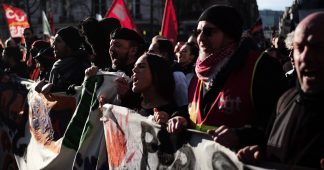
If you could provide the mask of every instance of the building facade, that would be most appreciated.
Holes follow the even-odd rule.
[[[279,35],[284,36],[284,37],[290,32],[294,30],[297,25],[303,18],[311,13],[318,11],[324,11],[324,1],[322,0],[294,0],[291,6],[286,8],[279,22]]]
[[[283,11],[264,10],[263,10],[261,10],[259,11],[263,26],[263,30],[265,38],[270,40],[272,37],[273,32],[278,29],[279,20],[283,13]]]

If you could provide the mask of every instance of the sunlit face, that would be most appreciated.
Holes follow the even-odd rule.
[[[148,63],[145,55],[142,55],[136,62],[133,69],[133,77],[132,75],[133,84],[132,91],[135,93],[145,93],[148,89],[152,88],[152,77],[151,70]]]
[[[66,44],[62,38],[57,34],[56,33],[53,44],[54,52],[55,57],[61,59],[59,58],[63,58],[70,55],[71,51],[71,50]]]
[[[121,39],[113,39],[110,41],[110,45],[109,52],[111,58],[112,64],[112,68],[115,69],[120,69],[124,67],[128,64],[129,54],[130,48],[131,50],[130,41]]]
[[[295,67],[302,90],[306,93],[315,93],[324,91],[324,31],[324,24],[319,22],[315,24],[314,23],[310,24],[309,22],[304,23],[297,27],[294,38],[294,59]],[[314,28],[314,26],[315,25],[318,27]]]
[[[197,41],[199,48],[200,52],[204,53],[206,55],[212,54],[214,52],[220,49],[224,46],[224,40],[225,36],[223,32],[216,26],[209,22],[205,21],[199,21],[197,28]]]
[[[187,45],[183,45],[180,50],[177,56],[177,62],[182,66],[186,66],[190,64],[194,58],[194,55],[191,54],[190,47]]]

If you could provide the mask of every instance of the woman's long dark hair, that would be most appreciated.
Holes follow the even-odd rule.
[[[146,58],[152,74],[152,78],[153,84],[156,87],[158,94],[166,100],[171,101],[173,100],[173,95],[175,87],[175,81],[173,76],[173,72],[170,65],[167,62],[167,61],[160,56],[155,54],[150,53],[146,53]]]

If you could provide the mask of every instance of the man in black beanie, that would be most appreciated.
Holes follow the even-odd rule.
[[[237,149],[252,143],[260,143],[264,142],[264,131],[269,117],[275,105],[277,100],[286,88],[286,81],[282,70],[279,64],[269,56],[263,55],[253,49],[252,40],[247,38],[241,38],[243,26],[243,21],[240,15],[236,9],[230,6],[222,5],[215,5],[205,10],[199,18],[197,29],[197,40],[200,52],[196,64],[195,70],[197,77],[193,78],[189,86],[188,97],[190,119],[191,127],[205,132],[209,132],[214,140],[223,145],[232,149]]]
[[[82,41],[81,36],[80,38],[79,32],[75,27],[69,26],[59,30],[56,34],[55,39],[53,44],[54,46],[55,57],[60,58],[67,56],[68,56],[75,51],[76,51],[81,47]],[[57,42],[64,42],[64,44],[60,45],[61,44]]]
[[[143,38],[136,32],[127,28],[118,28],[110,34],[110,39],[111,39],[110,43],[109,52],[111,59],[112,67],[107,69],[108,71],[115,72],[124,72],[127,76],[131,77],[133,73],[132,72],[133,67],[138,58],[144,53],[145,42]],[[140,101],[140,96],[132,92],[131,87],[132,83],[128,83],[125,78],[120,78],[116,80],[117,84],[117,91],[118,95],[122,102],[121,105],[130,108],[134,108],[138,101]],[[98,69],[96,66],[92,66],[92,67],[86,70],[86,76],[89,77],[95,75]]]
[[[79,32],[75,27],[69,26],[61,29],[56,33],[53,44],[54,52],[55,57],[58,59],[54,64],[51,70],[49,78],[49,83],[42,91],[43,93],[47,93],[55,91],[66,91],[70,85],[79,85],[83,82],[85,69],[91,66],[87,55],[85,51],[81,49],[82,41],[81,36],[80,38]]]
[[[132,30],[125,28],[119,28],[117,29],[111,33],[110,38],[111,38],[109,52],[111,58],[112,64],[112,69],[116,71],[120,70],[126,73],[126,75],[131,76],[132,74],[132,69],[137,59],[143,54],[144,50],[144,46],[145,42],[143,38],[136,32]]]

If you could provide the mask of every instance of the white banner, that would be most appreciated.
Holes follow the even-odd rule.
[[[139,114],[126,108],[107,104],[103,113],[104,119],[104,126],[109,165],[109,169],[243,169],[243,164],[237,160],[235,153],[213,141],[206,135],[199,132],[187,131],[181,134],[169,134],[165,129],[165,127],[161,127],[150,120],[150,118],[143,117]]]

